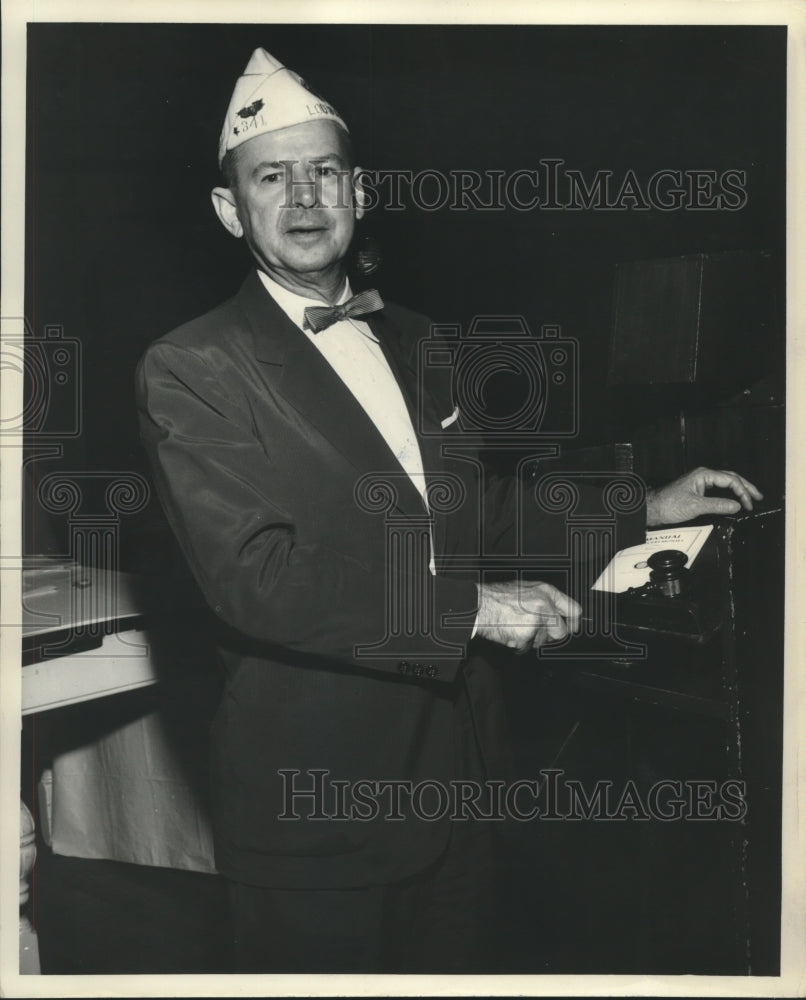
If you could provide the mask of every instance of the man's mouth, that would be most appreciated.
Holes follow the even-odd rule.
[[[316,222],[311,221],[291,225],[286,227],[286,233],[294,235],[301,234],[306,234],[323,232],[328,228],[324,225]]]
[[[298,227],[291,227],[286,230],[286,236],[295,242],[302,246],[315,244],[325,235],[327,231],[325,227],[313,226],[300,226]]]

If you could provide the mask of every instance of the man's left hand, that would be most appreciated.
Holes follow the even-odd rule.
[[[682,523],[704,515],[737,513],[740,509],[753,510],[753,500],[762,500],[763,496],[755,486],[742,476],[732,471],[710,469],[701,467],[687,473],[671,483],[659,489],[647,491],[647,526]],[[732,489],[738,500],[705,496],[706,490],[713,487]]]

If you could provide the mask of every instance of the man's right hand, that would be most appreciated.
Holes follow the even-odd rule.
[[[539,647],[548,641],[559,641],[578,628],[582,609],[579,604],[551,584],[534,581],[514,581],[502,583],[480,584],[476,634],[491,641],[516,649],[520,654]]]

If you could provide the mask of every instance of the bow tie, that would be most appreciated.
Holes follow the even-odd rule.
[[[323,307],[306,307],[304,311],[304,320],[303,327],[311,329],[315,333],[319,333],[335,323],[345,319],[361,316],[383,309],[383,302],[378,292],[372,288],[357,294],[340,305]]]

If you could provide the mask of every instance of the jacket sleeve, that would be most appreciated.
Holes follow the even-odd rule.
[[[137,371],[137,394],[141,436],[152,467],[155,484],[168,519],[207,602],[221,619],[247,637],[305,655],[306,662],[364,668],[451,681],[463,659],[478,600],[474,583],[447,577],[400,579],[392,584],[431,598],[415,602],[419,619],[407,635],[391,627],[386,602],[388,569],[384,551],[372,556],[366,546],[356,548],[357,554],[320,543],[304,544],[297,536],[293,506],[294,484],[276,481],[262,444],[252,429],[249,408],[201,356],[186,348],[162,341],[148,349]],[[369,645],[383,638],[378,654],[357,651],[357,644]],[[444,618],[461,613],[466,623],[447,627]],[[430,635],[429,654],[411,636]]]

